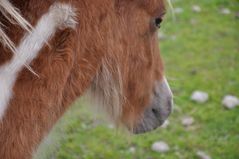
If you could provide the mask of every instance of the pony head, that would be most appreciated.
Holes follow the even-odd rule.
[[[102,46],[104,48],[105,52],[104,56],[101,61],[101,65],[91,85],[91,93],[96,101],[97,105],[101,105],[111,118],[116,124],[122,124],[135,133],[143,133],[154,129],[162,125],[169,115],[173,103],[172,94],[164,74],[163,64],[158,46],[157,32],[163,19],[165,12],[165,8],[163,0],[132,0],[121,0],[107,6],[108,10],[112,6],[111,10],[109,11],[110,15],[102,17],[102,23],[107,22],[106,36],[101,37],[104,42]]]
[[[89,87],[91,94],[96,101],[97,105],[101,105],[103,109],[107,112],[112,120],[117,124],[123,124],[130,130],[136,133],[146,132],[154,129],[161,125],[167,118],[171,111],[172,103],[172,94],[164,74],[163,64],[158,46],[157,32],[163,19],[165,12],[164,0],[102,0],[100,1],[88,0],[86,1],[71,1],[72,5],[75,9],[77,13],[77,20],[79,24],[76,28],[76,33],[74,36],[68,33],[64,34],[57,33],[53,42],[53,47],[65,47],[66,39],[70,36],[75,38],[68,49],[73,51],[68,53],[75,54],[76,62],[72,67],[71,75],[75,77],[67,79],[77,79],[78,81],[69,83],[69,85],[77,85],[73,94],[78,96]],[[8,0],[2,0],[0,3],[0,11],[7,19],[11,19],[19,24],[21,27],[30,32],[31,28],[30,24],[21,17],[14,9],[11,5]],[[1,42],[9,47],[15,53],[15,46],[0,27]],[[66,92],[72,92],[67,88],[65,88]],[[69,1],[63,0],[63,4]]]

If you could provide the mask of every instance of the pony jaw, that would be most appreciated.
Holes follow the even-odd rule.
[[[97,74],[91,86],[89,93],[93,102],[97,109],[97,110],[105,112],[111,121],[115,124],[117,128],[123,126],[131,132],[138,134],[147,132],[155,129],[162,125],[169,116],[171,112],[173,104],[173,96],[167,81],[165,77],[163,77],[162,81],[156,83],[153,94],[154,98],[152,99],[151,103],[142,113],[142,115],[136,114],[132,111],[131,117],[125,121],[123,112],[123,107],[125,103],[126,98],[123,94],[122,76],[118,67],[117,72],[112,72],[107,63],[107,61],[103,61],[100,73]],[[137,116],[142,116],[139,120]]]

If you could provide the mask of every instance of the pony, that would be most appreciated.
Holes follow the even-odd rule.
[[[42,1],[36,0],[0,0],[0,7],[0,115],[0,158],[7,159],[30,159],[40,143],[58,120],[76,99],[88,93],[97,105],[98,109],[103,110],[107,113],[112,122],[123,127],[136,134],[147,132],[153,130],[162,125],[171,113],[173,103],[172,94],[166,79],[158,45],[157,33],[166,11],[165,2],[161,0],[49,0]]]

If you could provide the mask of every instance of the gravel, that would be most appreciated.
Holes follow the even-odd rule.
[[[136,152],[136,148],[134,147],[130,147],[129,150],[130,153],[135,153]]]
[[[198,151],[197,154],[198,158],[201,159],[211,159],[211,157],[204,152],[202,151]]]
[[[174,12],[175,14],[179,14],[183,12],[184,11],[183,8],[181,8],[177,7],[179,8],[174,8]]]
[[[222,8],[220,11],[222,14],[227,15],[231,14],[231,11],[227,8]]]
[[[192,117],[186,116],[184,117],[183,117],[181,122],[183,126],[187,127],[191,126],[194,122],[194,118]]]
[[[207,93],[202,91],[194,91],[191,97],[191,100],[196,102],[199,103],[203,103],[207,102],[209,97]]]
[[[235,18],[239,18],[239,12],[236,12],[235,14]]]
[[[160,40],[164,40],[168,37],[161,31],[159,31],[158,33],[158,37]]]
[[[154,143],[153,144],[151,148],[152,150],[156,152],[163,153],[168,152],[170,149],[167,143],[163,141],[158,141]]]
[[[192,7],[192,11],[197,13],[201,12],[201,7],[197,5],[193,5]]]
[[[231,95],[227,95],[223,98],[222,102],[223,106],[228,109],[232,109],[238,106],[239,106],[239,99],[236,97]]]

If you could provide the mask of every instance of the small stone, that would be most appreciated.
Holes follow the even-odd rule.
[[[191,19],[190,22],[192,25],[195,25],[199,22],[195,19]]]
[[[174,41],[178,38],[177,37],[176,35],[172,35],[171,38],[172,41]]]
[[[235,18],[239,18],[239,12],[236,12],[235,14]]]
[[[136,148],[134,147],[130,147],[129,150],[130,153],[135,153],[136,152]]]
[[[209,98],[207,93],[200,91],[197,91],[193,92],[193,93],[191,97],[191,101],[192,100],[199,103],[205,103],[208,99]]]
[[[115,127],[115,125],[113,124],[109,124],[108,127],[110,129],[114,129]]]
[[[177,7],[179,8],[174,8],[174,12],[175,14],[179,14],[183,12],[184,11],[183,8],[181,8]]]
[[[84,123],[82,123],[81,126],[82,129],[87,129],[88,126]]]
[[[169,120],[166,120],[161,127],[163,128],[167,128],[168,127],[170,123]]]
[[[164,33],[160,31],[159,33],[158,31],[158,38],[161,40],[165,40],[166,39],[166,35]]]
[[[227,8],[222,8],[220,12],[225,15],[227,15],[231,13],[231,11]]]
[[[154,151],[162,153],[168,152],[170,149],[167,143],[166,143],[162,141],[157,141],[159,142],[155,142],[152,146],[151,149]]]
[[[187,127],[191,126],[194,122],[194,118],[192,117],[187,116],[183,118],[182,121],[181,121],[183,126]]]
[[[204,152],[202,151],[198,151],[197,154],[198,158],[201,159],[211,159],[211,157]]]
[[[197,13],[201,12],[201,7],[197,5],[193,5],[192,8],[193,11]]]
[[[228,109],[232,109],[236,107],[237,106],[239,106],[239,99],[237,97],[230,95],[228,95],[224,97],[222,103],[224,107]]]

